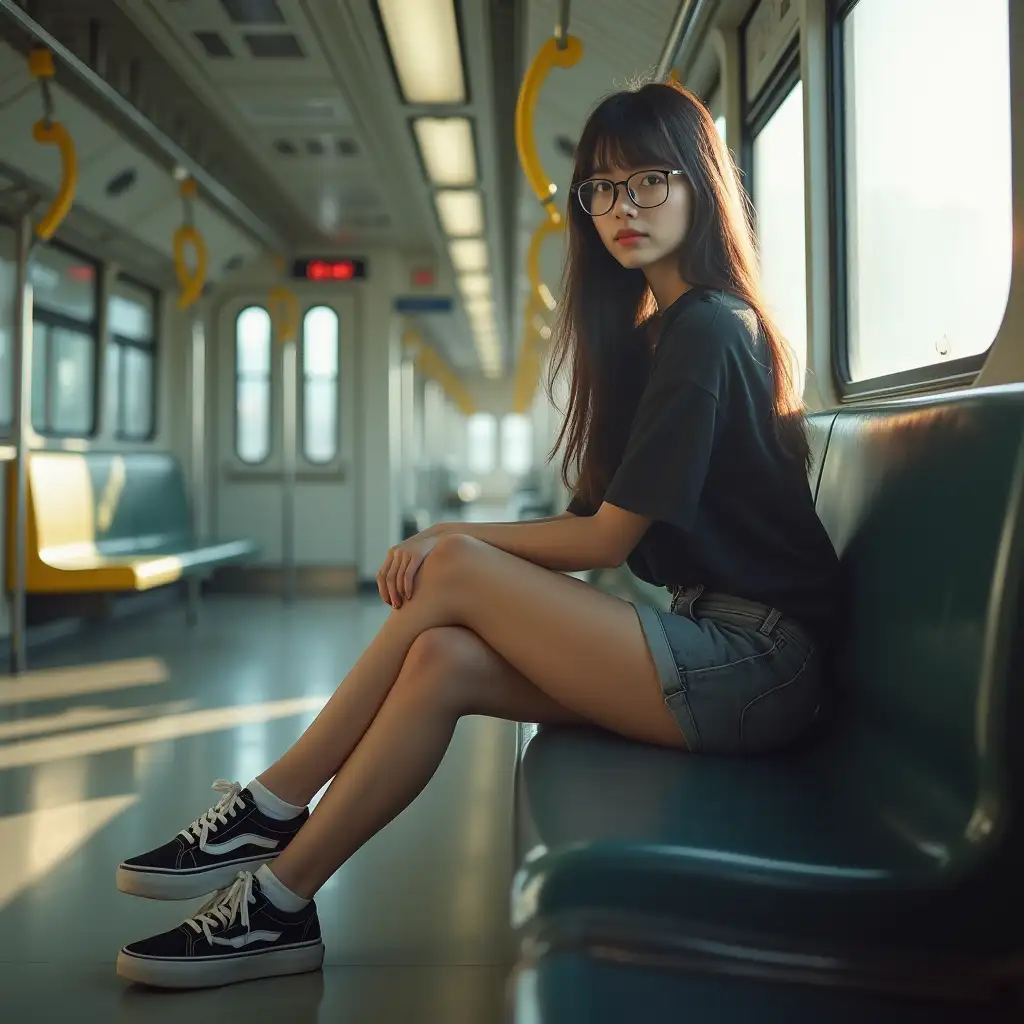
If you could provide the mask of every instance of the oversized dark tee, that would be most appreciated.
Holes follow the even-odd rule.
[[[604,495],[605,502],[652,519],[652,524],[627,560],[632,573],[654,585],[668,586],[703,584],[706,589],[768,604],[803,624],[823,645],[831,645],[839,613],[839,564],[833,546],[817,515],[804,467],[784,453],[772,424],[773,391],[769,348],[752,310],[739,299],[719,291],[691,289],[664,311],[648,382],[636,408],[622,460]],[[567,509],[577,515],[590,515],[597,511],[575,496]]]

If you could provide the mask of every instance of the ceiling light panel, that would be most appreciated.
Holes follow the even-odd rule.
[[[459,276],[458,281],[459,290],[465,299],[469,300],[474,298],[491,296],[493,288],[490,276],[484,273],[467,273]]]
[[[378,8],[404,100],[411,104],[460,104],[466,102],[466,90],[454,0],[378,0]]]
[[[472,125],[468,119],[460,117],[446,118],[423,117],[415,120],[414,129],[422,160],[431,183],[439,187],[473,185],[477,179],[477,169]]]
[[[483,207],[480,194],[473,191],[449,190],[435,193],[435,203],[444,233],[451,238],[474,237],[483,234],[484,228]]]
[[[487,247],[485,241],[478,239],[462,239],[449,242],[449,250],[453,266],[457,272],[462,273],[480,272],[487,270]]]

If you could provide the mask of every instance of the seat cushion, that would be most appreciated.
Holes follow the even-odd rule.
[[[520,767],[519,804],[522,866],[513,886],[513,921],[519,927],[564,913],[652,917],[727,933],[817,940],[838,936],[876,941],[895,931],[886,908],[894,890],[925,895],[946,885],[972,853],[965,829],[971,809],[935,786],[925,766],[908,758],[906,747],[883,733],[858,730],[818,738],[783,756],[741,759],[702,757],[647,747],[591,729],[543,729],[529,742]]]

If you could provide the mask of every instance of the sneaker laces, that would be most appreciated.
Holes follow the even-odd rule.
[[[242,788],[240,783],[218,778],[211,787],[224,795],[216,804],[179,833],[192,845],[198,837],[200,849],[205,850],[208,834],[217,832],[217,823],[226,824],[229,816],[235,818],[238,809],[244,809],[246,801],[240,796]]]
[[[216,893],[194,916],[182,923],[193,929],[196,934],[204,933],[209,945],[213,944],[212,930],[223,930],[232,926],[241,910],[241,924],[248,930],[249,926],[248,904],[256,902],[252,891],[254,879],[253,872],[243,871],[237,874],[236,879],[231,886]]]

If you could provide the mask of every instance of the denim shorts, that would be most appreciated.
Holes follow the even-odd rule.
[[[726,595],[705,592],[701,586],[677,590],[670,613],[634,603],[658,672],[666,703],[680,727],[690,752],[717,754],[764,753],[779,750],[800,737],[815,721],[820,705],[822,674],[820,654],[804,629],[772,608]]]

